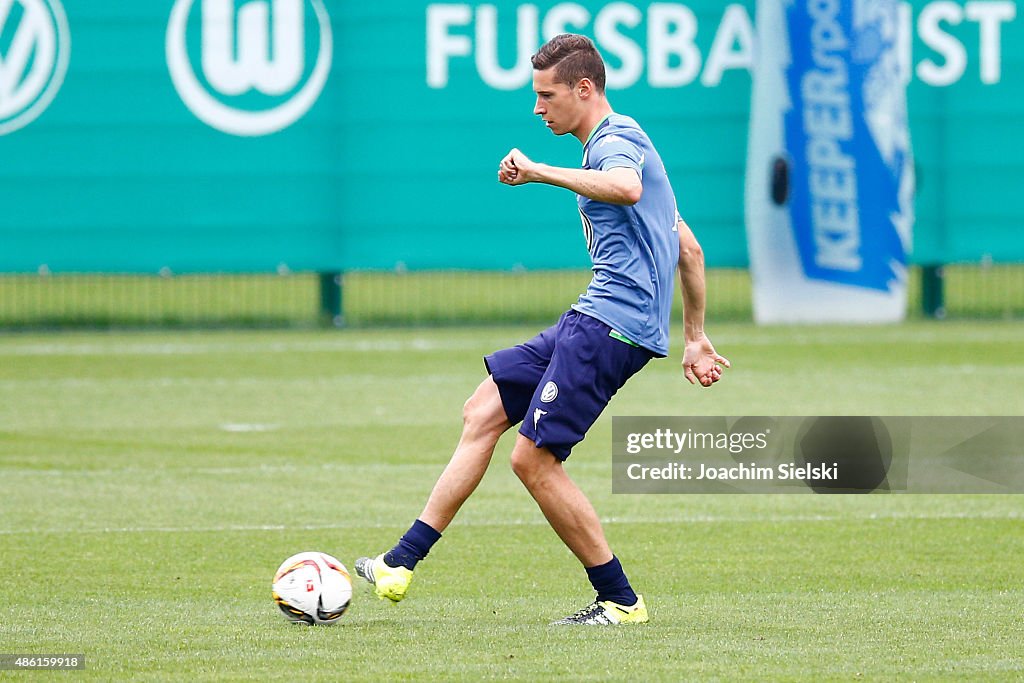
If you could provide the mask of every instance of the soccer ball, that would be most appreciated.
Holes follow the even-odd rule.
[[[286,618],[294,622],[310,624],[332,624],[342,616],[348,607],[352,596],[352,586],[350,576],[344,565],[333,556],[320,552],[301,552],[285,560],[275,574],[272,585],[273,598]]]

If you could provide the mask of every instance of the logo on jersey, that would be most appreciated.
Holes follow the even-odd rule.
[[[613,134],[610,134],[603,137],[598,147],[600,148],[612,142],[617,142],[626,143],[625,139],[617,135]]]
[[[593,253],[594,234],[593,225],[591,221],[581,209],[579,208],[586,245],[588,252]]]
[[[539,419],[543,416],[547,414],[547,412],[537,408],[534,413],[533,420],[534,418],[534,429],[536,430],[538,427]]]
[[[558,395],[558,386],[552,381],[547,382],[542,391],[540,399],[542,403],[549,403],[556,399]]]
[[[67,71],[70,55],[70,32],[63,8],[58,0],[0,0],[0,135],[11,133],[31,123],[50,105],[63,83]]]
[[[203,122],[223,132],[240,136],[262,136],[287,128],[307,113],[319,97],[326,82],[332,63],[332,35],[330,21],[323,0],[252,0],[243,4],[232,0],[177,0],[171,12],[166,38],[166,58],[174,86],[186,106]]]

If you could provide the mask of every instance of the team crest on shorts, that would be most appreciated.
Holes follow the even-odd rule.
[[[558,388],[554,381],[549,381],[543,388],[540,399],[544,403],[550,403],[558,396]]]

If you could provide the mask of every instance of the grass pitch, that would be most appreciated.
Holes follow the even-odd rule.
[[[0,337],[0,602],[0,653],[85,653],[88,669],[68,675],[83,679],[477,680],[491,678],[530,680],[856,680],[1007,679],[1024,677],[1024,498],[1017,496],[611,496],[610,415],[1024,414],[1024,326],[994,322],[846,328],[714,327],[711,337],[735,367],[710,391],[685,384],[674,359],[654,362],[626,386],[567,465],[604,519],[610,541],[653,612],[650,625],[617,629],[557,629],[546,625],[592,599],[585,576],[506,465],[511,435],[502,440],[484,483],[419,570],[408,599],[397,607],[378,601],[359,582],[350,612],[333,628],[311,628],[285,623],[270,598],[270,577],[282,559],[299,550],[322,549],[346,561],[388,547],[416,516],[459,435],[461,404],[484,375],[480,355],[535,334],[536,327],[338,332],[80,334]]]

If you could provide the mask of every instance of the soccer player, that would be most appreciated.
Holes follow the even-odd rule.
[[[488,374],[464,406],[462,435],[452,458],[435,485],[421,515],[388,553],[355,561],[356,572],[374,585],[377,595],[397,602],[404,599],[414,571],[483,477],[500,435],[521,422],[510,464],[560,538],[580,560],[597,594],[595,602],[554,624],[627,624],[647,622],[649,616],[642,596],[636,594],[606,540],[595,510],[562,466],[619,388],[652,358],[667,356],[674,273],[678,264],[685,312],[683,370],[688,381],[707,387],[718,381],[729,362],[717,353],[704,332],[705,285],[703,255],[697,240],[677,212],[674,195],[661,159],[646,134],[633,119],[614,113],[605,95],[605,66],[593,43],[585,36],[565,34],[554,37],[532,57],[535,112],[555,135],[573,134],[583,145],[583,168],[558,168],[535,162],[514,148],[499,162],[498,181],[510,186],[544,182],[576,192],[594,276],[586,291],[555,325],[522,344],[490,354],[484,359]]]

